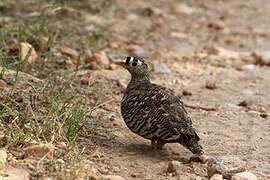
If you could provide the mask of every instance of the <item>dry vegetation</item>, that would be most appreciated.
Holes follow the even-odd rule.
[[[152,80],[175,90],[185,101],[201,137],[203,146],[208,153],[214,156],[234,155],[247,163],[247,169],[262,179],[270,179],[270,125],[269,117],[270,105],[270,76],[269,11],[270,5],[267,0],[251,1],[242,0],[238,1],[226,0],[184,1],[170,0],[166,2],[160,0],[142,1],[112,0],[51,0],[47,1],[37,0],[1,0],[0,5],[0,166],[0,179],[29,179],[87,179],[114,178],[107,175],[118,175],[128,179],[208,179],[206,166],[195,163],[187,165],[180,173],[166,173],[168,161],[175,160],[183,162],[192,154],[179,145],[167,145],[165,150],[155,152],[148,147],[149,142],[131,133],[126,127],[120,115],[119,105],[121,94],[129,80],[129,74],[113,64],[114,60],[129,55],[148,57],[148,62],[152,65]]]

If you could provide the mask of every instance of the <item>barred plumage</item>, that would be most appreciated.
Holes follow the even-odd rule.
[[[151,140],[152,145],[156,148],[161,148],[166,143],[179,143],[186,147],[194,154],[203,154],[203,148],[197,143],[200,139],[195,130],[192,126],[192,122],[180,98],[171,90],[161,86],[151,83],[149,79],[149,72],[147,64],[141,59],[134,57],[127,57],[124,63],[119,63],[131,73],[131,79],[124,94],[121,104],[121,112],[124,120],[128,128],[133,132],[147,139]]]

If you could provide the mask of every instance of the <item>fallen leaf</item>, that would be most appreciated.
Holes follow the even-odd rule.
[[[33,46],[30,44],[26,42],[22,42],[19,44],[20,52],[20,59],[24,62],[26,62],[30,64],[34,63],[37,60],[38,56]]]

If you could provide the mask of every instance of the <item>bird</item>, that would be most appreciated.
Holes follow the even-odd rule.
[[[203,149],[199,142],[200,138],[192,124],[191,118],[186,110],[183,102],[179,96],[177,96],[175,92],[168,88],[157,84],[151,83],[150,78],[150,71],[147,63],[143,58],[139,57],[128,56],[123,60],[115,61],[115,64],[122,66],[131,74],[131,78],[124,92],[121,104],[121,114],[128,128],[134,133],[146,139],[151,140],[151,145],[153,149],[162,149],[165,144],[170,143],[178,143],[180,144],[189,150],[194,154],[190,159],[190,161],[196,161],[204,163],[207,162],[208,158],[205,154]]]

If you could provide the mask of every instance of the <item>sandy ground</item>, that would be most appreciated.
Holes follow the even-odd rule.
[[[82,16],[74,17],[74,24],[63,21],[70,29],[74,28],[74,33],[90,27],[90,21],[108,24],[105,37],[108,43],[102,48],[118,57],[129,54],[128,46],[135,44],[141,48],[143,52],[139,52],[148,56],[149,62],[156,60],[166,65],[172,71],[167,74],[152,73],[152,81],[172,89],[181,96],[186,104],[216,107],[217,111],[209,111],[187,108],[193,120],[194,126],[197,130],[206,153],[213,156],[234,155],[247,162],[247,169],[255,174],[261,179],[270,179],[270,116],[262,118],[261,114],[270,113],[270,71],[269,66],[250,65],[249,61],[234,55],[239,52],[268,51],[270,47],[270,25],[269,21],[270,11],[270,0],[241,0],[237,1],[229,0],[182,1],[172,0],[167,1],[157,0],[135,2],[115,0],[109,8],[104,10],[97,16],[92,16],[88,8],[91,1],[70,2],[70,6],[81,11]],[[93,130],[93,126],[98,127],[87,137],[78,137],[78,143],[80,147],[85,147],[83,158],[93,161],[99,169],[101,174],[116,174],[128,179],[148,180],[159,179],[177,179],[166,174],[168,162],[172,160],[186,161],[192,154],[180,145],[176,144],[167,144],[163,150],[156,151],[150,148],[150,142],[134,134],[126,127],[120,114],[120,104],[123,87],[119,86],[119,80],[125,85],[129,81],[130,75],[124,70],[118,67],[113,70],[86,70],[92,77],[96,77],[110,90],[104,98],[106,103],[93,112],[93,120],[86,124],[86,129]],[[197,175],[207,180],[205,165],[194,163],[188,165],[183,174],[190,173],[190,179],[195,179]],[[228,50],[224,56],[219,55],[215,56],[209,55],[208,50],[220,48]],[[68,39],[78,50],[78,36],[83,39],[84,34],[79,33],[75,36],[71,34]],[[205,88],[207,82],[213,82],[216,86],[215,90]],[[46,71],[33,74],[45,79]],[[193,96],[182,96],[183,90],[191,92]],[[247,107],[237,105],[243,101],[249,102]],[[56,72],[62,67],[57,67]]]

